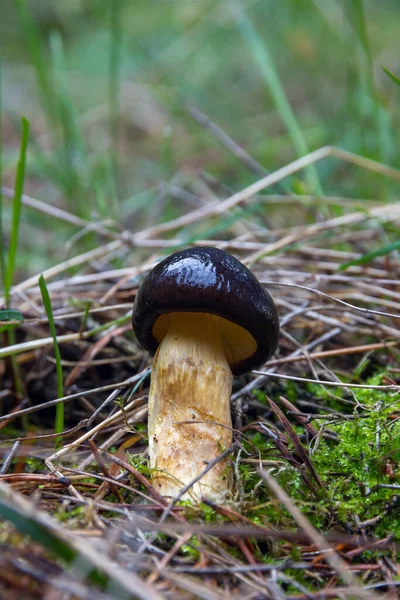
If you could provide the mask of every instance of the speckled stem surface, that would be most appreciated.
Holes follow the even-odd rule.
[[[161,343],[154,359],[149,399],[149,443],[150,465],[153,470],[153,484],[160,493],[167,496],[176,496],[182,487],[188,484],[201,473],[208,463],[220,455],[232,442],[230,403],[233,377],[222,346],[217,316],[209,315],[197,315],[186,313],[175,313],[168,332]],[[186,498],[199,499],[204,496],[220,499],[229,493],[231,482],[231,473],[227,461],[223,460],[216,465],[186,494]]]

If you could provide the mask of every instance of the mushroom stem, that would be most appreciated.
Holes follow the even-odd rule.
[[[218,316],[201,313],[174,313],[168,330],[154,358],[149,400],[149,443],[150,465],[153,470],[153,484],[162,495],[175,496],[183,486],[195,479],[213,459],[217,458],[232,442],[230,403],[233,377],[222,344]],[[230,490],[231,474],[226,460],[221,460],[195,484],[185,496],[199,499],[203,495],[220,498]]]

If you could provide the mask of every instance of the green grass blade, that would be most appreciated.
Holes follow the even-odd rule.
[[[12,224],[7,262],[4,250],[3,235],[2,210],[3,210],[1,189],[2,177],[2,139],[0,130],[0,247],[1,245],[0,255],[1,267],[4,291],[5,303],[8,308],[14,272],[17,250],[22,197],[25,175],[26,153],[29,135],[29,123],[26,119],[22,119],[22,129],[20,147],[19,160],[17,166],[12,215]],[[23,320],[22,314],[18,311],[5,310],[0,312],[0,319],[7,322],[1,324],[0,331],[4,337],[4,346],[14,346],[16,341],[14,328]],[[19,365],[15,356],[12,356],[10,361],[15,389],[18,396],[22,399],[24,391],[24,385],[20,373]],[[23,419],[24,430],[26,431],[28,427],[27,419]],[[0,124],[2,114],[0,104]],[[1,86],[0,88],[0,102],[1,100]]]
[[[8,309],[4,310],[0,310],[0,333],[10,330],[21,325],[24,320],[24,318],[21,312],[17,310],[11,310]],[[10,336],[7,340],[11,345]]]
[[[40,274],[39,281],[39,285],[50,329],[54,344],[54,351],[56,364],[57,384],[57,389],[58,397],[60,398],[64,396],[63,387],[63,378],[61,358],[57,337],[50,296],[47,287],[44,277]],[[55,433],[61,433],[64,429],[64,404],[62,403],[57,405],[56,409],[55,428]]]
[[[79,200],[86,187],[84,180],[88,177],[82,176],[85,172],[84,157],[85,149],[77,112],[71,95],[64,52],[62,36],[58,31],[53,31],[50,35],[49,40],[53,71],[54,99],[56,125],[60,134],[60,141],[59,159],[63,174],[61,181],[66,195],[73,206],[73,211],[86,218],[90,212],[88,204]]]
[[[84,152],[84,143],[78,120],[78,116],[70,93],[62,37],[58,31],[53,31],[50,36],[50,49],[52,58],[54,74],[54,80],[57,91],[59,118],[62,124],[64,136],[64,144],[66,151],[70,150],[77,155],[72,157],[75,161],[77,158],[81,159]],[[68,154],[66,159],[71,160]]]
[[[3,209],[2,186],[2,174],[3,170],[2,168],[3,164],[2,157],[2,64],[0,59],[0,263],[1,279],[3,284],[3,288],[5,288],[5,259],[3,237]]]
[[[70,547],[55,536],[44,526],[36,521],[34,514],[30,515],[21,514],[12,504],[0,500],[0,514],[2,518],[11,522],[20,532],[33,538],[37,543],[41,544],[48,549],[54,552],[58,556],[67,562],[74,560],[76,556],[75,552]]]
[[[120,117],[120,82],[121,60],[121,0],[112,0],[110,3],[110,42],[108,72],[108,89],[109,119],[110,135],[112,142],[110,149],[110,167],[109,171],[110,185],[109,185],[115,218],[118,214],[117,191],[117,187],[119,164],[119,139]]]
[[[353,27],[361,45],[365,54],[368,64],[370,68],[369,73],[371,76],[372,68],[372,55],[371,53],[368,35],[364,8],[363,4],[363,0],[355,0],[346,7],[350,12],[351,19]]]
[[[11,321],[21,323],[25,320],[22,314],[19,310],[14,310],[9,309],[5,310],[0,310],[0,323],[7,322]]]
[[[125,582],[120,583],[118,574],[113,574],[111,569],[107,566],[107,561],[90,546],[84,543],[70,532],[65,530],[55,521],[42,511],[38,511],[32,502],[22,496],[5,483],[0,482],[0,517],[9,522],[21,533],[28,536],[35,542],[52,552],[62,560],[83,580],[87,579],[100,588],[112,591],[115,598],[119,600],[127,600],[133,597],[131,586],[127,586]],[[145,591],[137,596],[144,597]],[[156,595],[154,600],[159,600],[160,596]],[[141,584],[140,579],[135,585]],[[103,571],[102,565],[106,565]]]
[[[26,156],[29,134],[29,121],[23,117],[22,122],[22,128],[19,159],[17,169],[13,202],[12,219],[12,224],[7,262],[5,270],[4,285],[4,291],[7,307],[9,302],[10,294],[15,266],[18,242],[18,238],[22,201],[21,203],[25,176]]]
[[[400,86],[400,79],[396,76],[390,71],[386,68],[382,66],[381,65],[382,70],[399,86]]]
[[[377,148],[382,162],[390,162],[394,151],[394,147],[392,131],[390,123],[390,116],[385,109],[380,99],[374,80],[374,64],[368,35],[367,24],[363,0],[355,0],[350,3],[345,3],[345,12],[362,49],[364,57],[364,65],[361,66],[361,73],[365,79],[365,93],[369,95],[372,103],[371,107],[369,110],[371,118],[373,118],[375,122],[377,134]],[[363,86],[362,77],[360,77],[361,86]]]
[[[16,3],[23,27],[24,33],[35,70],[38,88],[45,106],[45,113],[51,126],[55,123],[54,114],[54,95],[52,90],[51,79],[48,74],[48,70],[45,57],[43,50],[44,45],[41,40],[35,23],[31,15],[27,6],[26,0],[17,0]]]
[[[288,99],[286,95],[265,40],[261,38],[249,17],[244,11],[240,11],[238,21],[239,30],[249,47],[254,59],[257,64],[274,103],[287,129],[298,156],[303,156],[309,153],[305,139]],[[311,165],[305,170],[306,176],[310,191],[322,197],[323,191],[315,167]]]
[[[111,327],[119,327],[129,323],[131,317],[129,314],[121,317],[117,319],[110,321],[91,330],[90,331],[90,336],[87,337],[90,337],[96,335],[105,331]]]
[[[119,117],[120,111],[119,98],[120,76],[121,50],[120,0],[113,0],[110,4],[110,39],[109,62],[109,83],[108,81],[110,132],[114,147],[114,151],[117,151],[119,139]]]
[[[356,265],[365,264],[373,260],[374,258],[387,255],[391,252],[395,250],[400,249],[400,240],[397,241],[375,250],[365,254],[356,259],[347,262],[341,265],[339,269],[344,270],[351,266]]]
[[[91,300],[87,300],[84,313],[80,327],[80,333],[84,332],[86,328],[90,312],[90,309],[92,305],[92,301]]]

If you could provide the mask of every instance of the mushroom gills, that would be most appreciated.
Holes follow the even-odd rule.
[[[217,316],[203,313],[176,313],[159,317],[153,329],[153,334],[161,341],[154,360],[149,399],[149,451],[153,482],[157,490],[163,495],[175,496],[182,487],[198,477],[207,465],[232,444],[232,427],[230,409],[230,400],[233,376],[230,367],[232,356],[237,360],[239,356],[226,341],[226,324],[244,332],[238,332],[245,352],[251,352],[246,346],[256,342],[245,330]],[[226,460],[222,460],[209,470],[191,489],[185,496],[199,499],[203,495],[219,498],[229,489],[230,470]]]

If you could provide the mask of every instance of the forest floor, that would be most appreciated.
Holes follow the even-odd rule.
[[[374,83],[363,10],[340,26],[325,9],[307,8],[296,19],[289,3],[276,18],[277,28],[270,39],[271,55],[261,34],[265,7],[248,1],[239,18],[217,3],[156,13],[151,34],[146,29],[149,7],[124,15],[90,7],[83,17],[80,7],[32,15],[21,1],[16,38],[25,31],[30,62],[6,56],[3,71],[1,254],[3,285],[0,309],[0,597],[8,599],[205,599],[292,600],[397,598],[400,581],[400,359],[399,156],[395,153],[396,81],[383,74],[383,83]],[[153,486],[148,460],[147,408],[152,358],[136,343],[131,324],[132,305],[143,276],[167,254],[190,245],[223,248],[250,268],[276,301],[282,328],[277,353],[261,369],[235,379],[231,403],[235,446],[228,457],[234,480],[230,496],[223,500],[164,498]],[[281,79],[275,36],[284,36],[287,22],[291,27],[289,62],[301,65],[310,87],[322,76],[324,67],[317,59],[319,45],[334,41],[348,76],[355,67],[346,62],[352,43],[356,44],[358,80],[350,77],[342,97],[324,109],[344,73],[337,67],[310,106],[300,80]],[[220,48],[224,61],[225,104],[217,102]],[[125,35],[130,26],[147,33],[146,44]],[[106,45],[109,73],[94,72]],[[142,76],[139,82],[124,61],[131,53]],[[394,41],[379,51],[390,69]],[[234,58],[239,35],[249,54]],[[90,18],[99,20],[96,36],[89,42]],[[275,100],[263,113],[264,89]],[[372,38],[379,47],[378,24],[372,23]],[[159,38],[165,20],[171,39]],[[71,36],[82,19],[82,31]],[[85,85],[86,68],[92,85]]]

